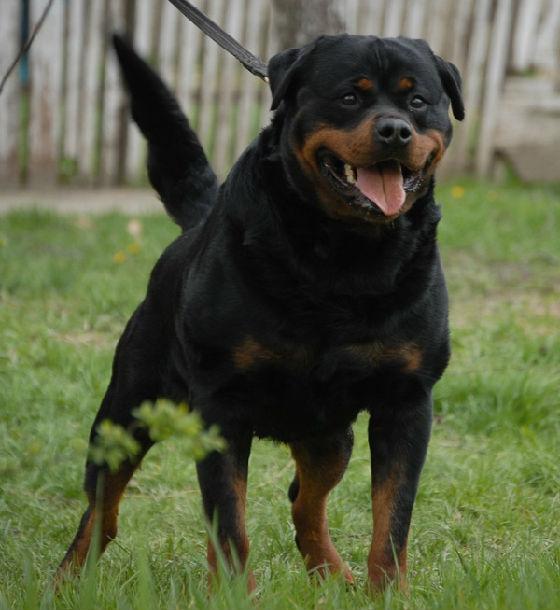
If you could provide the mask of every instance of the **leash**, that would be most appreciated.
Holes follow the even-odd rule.
[[[210,19],[201,11],[186,0],[169,0],[177,9],[205,34],[215,41],[218,45],[228,52],[240,62],[248,71],[257,76],[268,83],[267,66],[261,60],[241,45],[231,36]]]

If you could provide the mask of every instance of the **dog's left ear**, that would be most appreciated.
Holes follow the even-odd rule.
[[[313,48],[313,45],[308,45],[302,48],[294,48],[283,51],[273,56],[268,63],[268,78],[273,98],[271,110],[276,110],[285,97],[288,95],[289,91],[296,83],[299,72],[307,57]]]
[[[463,120],[465,116],[465,110],[462,95],[462,80],[458,69],[453,63],[445,61],[440,56],[435,56],[437,67],[444,89],[450,100],[454,116],[458,120]]]

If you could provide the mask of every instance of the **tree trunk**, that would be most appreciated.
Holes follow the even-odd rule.
[[[279,50],[294,47],[299,47],[309,42],[321,34],[335,34],[343,32],[345,28],[343,16],[339,7],[341,3],[335,0],[273,0],[274,21]]]

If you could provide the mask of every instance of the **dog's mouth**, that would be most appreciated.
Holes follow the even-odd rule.
[[[422,190],[425,184],[428,169],[432,160],[430,156],[421,170],[415,170],[396,159],[386,159],[366,167],[357,167],[345,162],[329,151],[324,149],[318,153],[318,159],[321,170],[332,188],[349,204],[374,213],[381,214],[388,218],[396,217],[401,211],[409,193],[416,193]]]

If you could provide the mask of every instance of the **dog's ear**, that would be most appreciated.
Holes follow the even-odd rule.
[[[273,98],[271,110],[276,110],[288,93],[290,88],[296,84],[297,76],[305,60],[311,51],[310,45],[302,48],[292,48],[281,52],[273,56],[268,63],[268,74],[269,82]]]
[[[440,56],[435,56],[437,66],[444,89],[450,100],[454,116],[458,120],[463,120],[465,116],[465,111],[462,93],[462,80],[458,69],[453,63],[445,61]]]
[[[406,44],[411,44],[430,56],[435,63],[445,92],[450,100],[454,116],[458,120],[463,120],[465,116],[465,110],[462,95],[462,81],[458,68],[452,63],[444,60],[433,52],[426,41],[422,39],[413,39],[411,40],[400,38]]]

